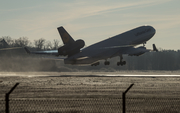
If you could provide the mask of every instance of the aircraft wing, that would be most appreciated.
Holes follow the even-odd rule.
[[[139,48],[130,47],[126,48],[122,53],[123,54],[127,54],[131,56],[138,56],[143,54],[147,52],[154,51],[158,52],[157,48],[156,47],[154,43],[153,45],[153,50],[149,49],[145,49],[147,48],[143,46],[137,47]]]
[[[131,47],[125,49],[127,50],[123,51],[122,50],[122,54],[128,54],[130,56],[138,56],[150,51],[152,50],[148,49],[144,48],[146,47],[141,46],[137,48]]]
[[[91,54],[83,57],[86,58],[96,58],[100,60],[102,59],[106,59],[122,55],[125,54],[123,55],[135,56],[139,56],[147,52],[153,51],[157,51],[155,52],[159,51],[157,50],[155,44],[153,44],[153,50],[149,49],[146,49],[146,47],[142,46],[136,48],[132,46],[129,45],[127,46],[111,47],[107,47],[100,50],[98,50],[103,52],[99,52],[96,54],[91,55]],[[80,59],[82,58],[79,58],[76,60]]]
[[[143,54],[147,52],[154,51],[158,52],[157,48],[156,47],[154,43],[153,46],[153,50],[149,49],[146,49],[146,47],[142,46],[135,48],[133,46],[125,47],[120,47],[116,54],[114,55],[118,56],[116,55],[121,55],[126,54],[130,56],[138,56]]]

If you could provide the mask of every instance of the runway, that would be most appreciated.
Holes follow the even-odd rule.
[[[34,87],[39,84],[43,84],[45,85],[47,84],[52,87],[58,87],[58,85],[56,84],[73,85],[81,84],[86,85],[116,85],[121,84],[122,86],[126,86],[133,83],[140,86],[144,87],[143,84],[152,86],[156,85],[157,86],[160,84],[167,87],[168,88],[171,86],[175,85],[180,86],[180,76],[177,71],[175,72],[153,72],[153,74],[149,72],[140,72],[134,71],[136,72],[15,72],[10,72],[12,73],[6,72],[1,72],[0,75],[0,85],[11,85],[17,83],[25,84],[29,84],[29,85],[33,84],[33,88]],[[165,74],[167,75],[162,75]]]
[[[180,71],[119,71],[115,72],[0,72],[0,77],[16,76],[16,77],[20,76],[18,77],[176,77],[180,76]]]

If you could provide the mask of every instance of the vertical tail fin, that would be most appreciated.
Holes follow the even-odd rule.
[[[60,35],[64,44],[66,44],[76,42],[74,40],[62,26],[57,28]]]

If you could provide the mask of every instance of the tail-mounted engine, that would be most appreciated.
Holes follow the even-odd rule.
[[[67,44],[63,46],[58,49],[58,54],[64,56],[71,56],[80,52],[80,49],[84,47],[85,46],[85,42],[82,40],[76,40],[75,42]]]

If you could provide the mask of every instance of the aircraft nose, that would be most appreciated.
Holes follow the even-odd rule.
[[[156,31],[154,27],[150,26],[151,27],[151,31],[154,36],[156,32]]]

